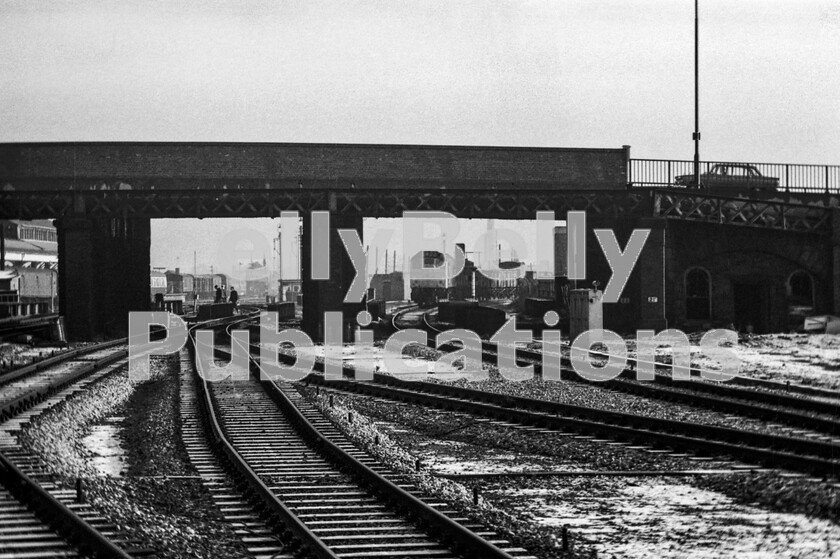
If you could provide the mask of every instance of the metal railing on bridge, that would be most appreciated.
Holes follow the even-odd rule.
[[[739,164],[753,165],[764,177],[779,178],[779,191],[818,194],[840,194],[840,165],[815,165],[805,164],[737,162]],[[628,171],[628,182],[631,187],[654,187],[658,188],[674,186],[676,177],[683,175],[693,175],[695,169],[692,160],[631,159]],[[735,162],[711,161],[701,161],[700,166],[700,174],[706,173],[717,164],[734,164]]]

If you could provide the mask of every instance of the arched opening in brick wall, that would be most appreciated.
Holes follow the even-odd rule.
[[[809,273],[800,270],[792,273],[787,282],[788,300],[790,306],[814,307],[814,286],[813,279]]]
[[[711,280],[709,272],[702,268],[692,268],[685,272],[686,315],[686,319],[691,320],[705,320],[711,318]]]

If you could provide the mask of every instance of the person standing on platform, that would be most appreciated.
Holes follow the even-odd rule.
[[[238,304],[238,294],[234,287],[231,287],[230,295],[229,298],[229,302],[233,304],[234,310],[234,312],[236,312]]]
[[[214,303],[222,303],[223,301],[223,296],[221,288],[217,285],[215,285],[215,298]]]

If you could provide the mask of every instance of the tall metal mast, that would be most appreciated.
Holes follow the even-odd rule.
[[[695,118],[695,127],[693,135],[693,139],[695,144],[694,163],[694,186],[699,187],[700,164],[699,147],[700,138],[699,125],[699,52],[698,54],[699,33],[698,0],[695,0],[695,20],[694,24],[695,28],[694,39],[694,72],[695,76],[694,84],[695,102],[694,106]]]

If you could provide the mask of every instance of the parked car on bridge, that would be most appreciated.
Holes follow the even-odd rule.
[[[755,166],[747,164],[732,163],[730,164],[716,164],[708,171],[699,175],[699,185],[695,184],[695,174],[676,176],[675,183],[689,188],[739,190],[757,190],[774,191],[779,189],[779,179],[774,177],[764,177]]]

